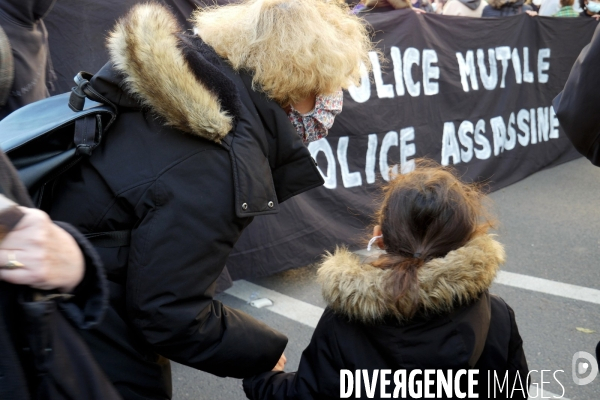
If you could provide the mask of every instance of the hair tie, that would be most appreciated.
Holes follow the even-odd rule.
[[[419,252],[417,252],[413,254],[413,257],[418,259],[419,258],[421,257],[421,253]]]

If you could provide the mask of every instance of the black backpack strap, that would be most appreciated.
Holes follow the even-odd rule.
[[[72,88],[71,94],[69,98],[69,108],[75,112],[83,111],[85,104],[85,99],[88,98],[93,101],[103,104],[111,108],[114,113],[103,128],[102,116],[98,114],[90,114],[75,121],[75,131],[74,142],[76,146],[76,154],[80,156],[91,156],[92,152],[100,143],[102,139],[103,132],[109,128],[115,119],[118,113],[117,106],[94,89],[90,84],[93,75],[83,71],[78,73],[74,79],[77,86]]]
[[[72,88],[72,92],[69,101],[69,107],[75,112],[83,110],[86,97],[92,100],[110,106],[114,111],[116,115],[118,111],[116,105],[94,89],[90,84],[90,80],[92,79],[93,75],[87,72],[81,71],[75,76],[74,80],[77,86]],[[106,129],[108,129],[107,125]]]
[[[88,239],[93,246],[103,248],[110,248],[127,246],[130,244],[131,232],[130,230],[121,230],[119,231],[101,232],[85,234],[84,236]]]
[[[82,118],[75,120],[75,128],[74,143],[76,146],[76,154],[90,156],[92,152],[99,144],[102,138],[102,119],[100,115],[96,114],[89,114]]]

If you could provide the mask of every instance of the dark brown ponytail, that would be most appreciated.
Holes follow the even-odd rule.
[[[417,160],[415,170],[405,175],[398,175],[383,188],[383,203],[376,217],[376,224],[380,225],[386,253],[373,263],[375,267],[394,270],[392,277],[388,283],[390,295],[399,308],[406,310],[407,306],[412,311],[405,317],[411,317],[420,309],[418,271],[430,259],[446,256],[448,252],[460,248],[476,235],[487,232],[493,223],[482,203],[484,196],[477,187],[463,183],[448,168],[444,168],[429,160]]]

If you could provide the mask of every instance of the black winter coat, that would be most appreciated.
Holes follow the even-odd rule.
[[[511,388],[518,376],[522,378],[522,385],[517,382],[517,388],[527,386],[528,367],[512,309],[499,297],[489,295],[487,290],[505,256],[501,245],[488,236],[481,236],[443,258],[432,260],[419,268],[421,314],[407,321],[404,309],[393,305],[383,286],[392,271],[377,269],[368,264],[362,264],[357,256],[343,250],[328,258],[318,272],[328,306],[319,322],[309,345],[302,355],[298,371],[294,373],[268,372],[244,381],[244,389],[249,399],[272,400],[290,399],[301,400],[340,398],[340,370],[367,370],[372,379],[374,370],[390,369],[393,374],[386,377],[393,381],[387,388],[388,393],[394,392],[393,371],[407,369],[407,374],[416,369],[458,370],[471,368],[479,370],[477,390],[482,398],[487,398],[487,371],[496,371],[501,381],[507,372]],[[513,398],[527,398],[521,391],[515,391]],[[380,385],[377,383],[374,398],[380,399]],[[496,389],[497,398],[508,398],[507,393],[502,394]],[[360,398],[368,398],[363,384]]]
[[[28,301],[32,296],[33,290],[27,287],[0,282],[0,400],[27,400],[37,397],[36,392],[42,391],[47,399],[80,398],[103,400],[115,400],[119,397],[93,359],[84,342],[70,324],[80,329],[87,329],[98,323],[106,308],[107,294],[106,281],[103,270],[96,253],[87,240],[71,226],[61,223],[57,223],[74,237],[81,249],[84,256],[86,270],[83,279],[73,292],[73,296],[70,300],[44,301]],[[0,151],[0,193],[21,205],[31,207],[31,202],[14,169],[4,154]],[[38,386],[39,382],[31,367],[33,363],[41,364],[42,361],[61,371],[53,376],[60,377],[52,388]],[[29,310],[28,316],[32,316],[37,311],[42,311],[46,318],[50,318],[47,324],[42,321],[35,321],[31,324],[26,323],[24,310]],[[41,356],[31,349],[24,351],[25,346],[29,347],[34,343],[43,344],[43,349],[51,348],[53,355]],[[59,343],[52,338],[58,331],[65,340]],[[27,330],[33,326],[49,329],[43,332]],[[52,347],[57,344],[68,345],[69,349]],[[49,389],[61,388],[61,393],[50,393]],[[75,353],[78,357],[70,357]]]
[[[236,73],[196,36],[180,35],[175,18],[159,5],[144,5],[136,8],[118,24],[110,39],[111,62],[94,76],[91,86],[118,105],[120,114],[100,146],[89,160],[65,174],[55,186],[49,213],[55,218],[63,218],[85,233],[121,230],[132,230],[129,246],[98,249],[107,271],[111,296],[109,309],[103,323],[85,336],[96,358],[125,399],[167,399],[171,397],[170,365],[168,359],[217,375],[241,378],[270,370],[277,362],[287,343],[287,337],[245,314],[213,300],[214,284],[240,234],[255,216],[278,213],[280,201],[324,183],[315,164],[282,108],[251,88],[251,76]]]
[[[600,100],[600,77],[598,73],[598,65],[600,65],[600,25],[596,30],[590,44],[585,47],[581,52],[573,67],[563,90],[553,101],[553,106],[561,126],[577,150],[595,165],[600,167],[600,118],[597,111]]]

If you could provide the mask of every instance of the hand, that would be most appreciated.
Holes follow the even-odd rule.
[[[535,11],[531,10],[526,10],[525,12],[530,16],[534,17],[538,15],[539,14]]]
[[[600,20],[600,14],[595,14],[590,17],[594,18],[597,22],[598,21]]]
[[[284,369],[284,367],[287,361],[285,354],[282,354],[279,360],[276,365],[272,370],[272,371],[277,372],[283,371]]]
[[[413,11],[417,13],[421,13],[423,14],[427,13],[422,9],[418,8],[413,8]]]
[[[37,209],[18,207],[25,215],[0,244],[0,266],[6,265],[10,261],[16,261],[24,266],[13,269],[0,268],[0,280],[19,285],[27,285],[37,289],[46,290],[57,289],[63,293],[67,293],[73,290],[83,278],[85,265],[82,252],[72,236],[52,222],[46,213]]]

